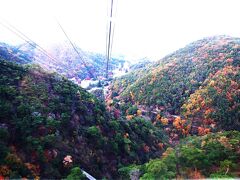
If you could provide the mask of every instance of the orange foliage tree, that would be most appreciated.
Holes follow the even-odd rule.
[[[178,117],[175,118],[173,122],[173,126],[184,136],[188,135],[191,127],[191,123],[190,125],[185,119],[180,119],[182,118],[178,116]]]

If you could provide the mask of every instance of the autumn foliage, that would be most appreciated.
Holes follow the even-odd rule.
[[[188,123],[187,120],[183,119],[180,119],[182,118],[178,116],[178,118],[177,116],[173,122],[173,125],[181,134],[186,136],[187,134],[188,136],[191,126],[192,125]]]
[[[201,88],[191,95],[188,101],[182,106],[183,114],[187,119],[191,120],[193,124],[197,126],[201,126],[208,129],[215,129],[217,124],[218,129],[220,127],[224,129],[240,129],[239,112],[240,104],[238,101],[240,97],[240,81],[239,76],[240,68],[232,66],[226,66],[221,70],[217,71],[212,77],[206,80]],[[200,134],[204,134],[202,128],[199,129]]]

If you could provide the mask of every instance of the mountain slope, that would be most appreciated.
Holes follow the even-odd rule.
[[[45,48],[46,51],[52,59],[42,53],[42,50],[39,50],[38,46],[34,45],[30,46],[29,44],[23,44],[15,46],[11,46],[4,43],[0,43],[0,58],[21,64],[31,63],[32,64],[39,64],[42,68],[59,73],[59,74],[63,75],[69,79],[75,79],[75,81],[80,83],[80,81],[93,75],[96,79],[99,76],[105,76],[106,64],[106,58],[101,54],[96,53],[86,52],[77,47],[79,54],[81,58],[80,59],[78,55],[68,43],[56,44],[49,47]],[[110,71],[116,68],[125,62],[123,59],[112,58],[109,64]],[[85,68],[84,62],[87,66]],[[87,72],[90,71],[91,75]]]
[[[11,46],[7,44],[3,43],[0,43],[0,58],[3,59],[14,62],[16,62],[20,64],[24,64],[31,63],[32,61],[32,55],[31,57],[28,53],[27,55],[24,51],[19,50],[19,48],[17,47]]]
[[[174,148],[168,148],[167,150],[160,159],[154,159],[143,165],[138,165],[140,166],[133,165],[119,169],[123,179],[129,178],[131,176],[140,177],[140,179],[173,179],[177,178],[184,179],[193,179],[216,178],[239,178],[240,176],[239,171],[240,173],[240,152],[240,132],[236,131],[227,131],[218,133],[210,134],[200,137],[195,136],[191,136],[181,141],[181,143],[173,149]]]
[[[4,177],[16,178],[20,178],[24,177],[31,178],[37,177],[58,179],[66,177],[70,172],[71,168],[79,166],[94,176],[98,178],[106,177],[110,178],[117,177],[117,168],[121,165],[126,165],[130,163],[143,163],[149,160],[149,158],[159,157],[167,146],[162,131],[143,119],[137,118],[131,122],[113,120],[106,111],[104,106],[93,96],[68,80],[54,73],[49,74],[37,66],[21,66],[0,60],[0,147],[0,175]]]
[[[106,64],[106,60],[105,56],[96,53],[86,52],[78,47],[76,47],[80,55],[77,54],[69,43],[65,42],[59,44],[55,44],[46,48],[46,50],[55,60],[50,59],[39,51],[39,49],[30,47],[26,44],[20,45],[20,50],[23,50],[27,54],[32,54],[38,64],[42,65],[47,64],[49,69],[57,72],[65,76],[69,79],[74,78],[81,80],[91,76],[91,74],[96,77],[105,75]],[[109,70],[113,69],[124,63],[124,60],[113,58],[112,59],[109,64]],[[88,69],[92,73],[88,74]]]
[[[190,97],[182,107],[182,113],[187,119],[191,120],[192,124],[200,126],[201,124],[202,128],[214,128],[216,125],[222,129],[231,130],[231,129],[240,130],[240,94],[240,67],[230,66],[226,66],[209,77],[206,80],[202,85],[200,89],[196,90]]]
[[[231,113],[236,113],[231,117],[238,117],[239,107],[239,73],[238,75],[240,59],[240,38],[235,38],[224,36],[217,36],[215,37],[207,38],[194,42],[183,48],[167,56],[159,61],[123,77],[115,80],[112,87],[112,91],[117,97],[120,106],[124,107],[124,113],[133,105],[143,105],[157,111],[163,115],[168,116],[168,114],[177,115],[181,115],[181,108],[191,96],[192,94],[203,86],[205,81],[210,82],[212,77],[228,67],[237,73],[233,76],[229,76],[229,80],[225,82],[227,87],[232,78],[236,86],[234,92],[235,96],[232,103],[235,104],[235,110]],[[216,111],[223,111],[222,114],[226,113],[224,109]],[[214,117],[218,119],[222,117],[218,116]],[[229,123],[232,122],[229,118]],[[135,74],[139,74],[136,77]]]

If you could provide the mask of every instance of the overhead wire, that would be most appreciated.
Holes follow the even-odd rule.
[[[110,56],[111,44],[112,28],[112,23],[113,7],[113,0],[111,0],[111,6],[110,13],[109,28],[108,35],[107,50],[107,55],[106,59],[107,57],[106,72],[106,78],[108,78],[108,74],[109,64]]]
[[[38,48],[37,46],[38,46],[36,42],[35,44],[35,42],[31,40],[31,42],[28,41],[30,40],[26,40],[23,36],[16,32],[12,29],[3,23],[1,21],[0,24],[8,30],[10,31],[18,37],[34,48],[36,48],[44,55],[51,59],[54,63],[58,64],[57,60],[56,60],[46,53],[46,51],[44,51]],[[50,70],[49,68],[49,64],[48,64],[40,58],[39,58],[37,62],[39,65],[40,61],[44,67]]]
[[[64,29],[63,28],[61,24],[56,20],[60,28],[64,34],[66,38],[67,38],[72,47],[79,57],[80,61],[82,62],[88,73],[92,78],[96,78],[95,77],[91,71],[89,69],[86,63],[82,57],[81,56],[79,52],[76,47],[71,40]]]
[[[15,30],[29,41],[35,45],[37,46],[35,47],[37,47],[43,51],[48,57],[55,61],[58,61],[50,55],[47,51],[38,44],[32,40],[18,29],[9,23],[7,21],[6,23]]]
[[[28,44],[34,48],[36,48],[43,54],[53,61],[54,63],[58,64],[58,60],[57,60],[50,55],[49,54],[47,51],[38,44],[31,39],[18,29],[9,23],[5,21],[6,24],[0,22],[1,25],[13,33]],[[106,77],[108,77],[109,62],[111,55],[114,30],[114,24],[112,23],[113,9],[113,0],[111,0],[110,23],[109,21],[108,25],[109,23],[109,30],[108,35],[106,39],[107,40],[106,47],[107,52],[106,53],[107,58]],[[86,63],[82,57],[81,56],[75,45],[73,43],[69,37],[66,32],[58,21],[57,22],[58,24],[64,34],[79,57],[87,71],[90,76],[94,78],[94,76],[90,70],[89,69]]]
[[[27,36],[15,27],[9,23],[5,21],[3,21],[7,24],[5,24],[1,22],[0,23],[1,25],[10,31],[21,39],[34,48],[36,48],[43,54],[53,61],[53,62],[58,63],[57,60],[50,55],[49,54],[48,52],[35,42],[32,40]]]
[[[106,54],[105,55],[107,60],[108,48],[108,37],[109,23],[110,22],[106,21],[106,38],[105,47],[106,45],[105,49],[106,47],[105,52]],[[108,19],[109,13],[109,3],[107,3],[107,12],[106,16]]]
[[[115,23],[116,25],[115,21],[113,21],[112,30],[111,42],[110,51],[110,55],[109,62],[111,59],[112,55],[112,51],[114,38],[115,28]],[[117,18],[116,17],[117,11],[117,2],[119,1],[115,0],[115,6],[112,7],[115,7],[114,11],[113,14],[114,12],[113,17]]]

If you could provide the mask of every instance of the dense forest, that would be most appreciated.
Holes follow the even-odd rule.
[[[0,117],[1,121],[0,132],[0,143],[1,147],[0,166],[0,173],[3,177],[18,178],[24,177],[29,178],[50,178],[59,179],[67,176],[72,168],[80,167],[99,178],[104,177],[112,178],[117,176],[117,169],[121,166],[131,163],[143,163],[152,158],[159,157],[165,148],[159,147],[159,143],[165,143],[167,140],[162,131],[148,122],[141,118],[135,118],[132,122],[124,121],[118,121],[113,118],[106,112],[104,104],[100,103],[96,98],[85,90],[79,87],[68,80],[54,73],[50,74],[41,69],[39,66],[21,66],[1,60],[0,65],[1,70],[0,75]],[[66,157],[71,157],[70,161],[65,161]]]
[[[240,39],[226,36],[216,36],[196,41],[156,62],[143,61],[130,67],[131,71],[125,75],[108,82],[111,86],[99,88],[108,88],[103,101],[68,79],[77,77],[83,79],[88,76],[83,67],[75,66],[79,62],[76,57],[68,55],[69,51],[62,51],[57,48],[53,49],[53,54],[58,55],[62,62],[58,64],[49,64],[51,70],[43,68],[48,64],[39,62],[35,65],[36,54],[27,47],[19,46],[17,50],[5,44],[1,44],[0,51],[0,178],[17,179],[21,178],[68,179],[86,179],[81,170],[86,171],[98,179],[172,179],[235,178],[240,177],[240,81]],[[89,53],[87,57],[94,62],[91,66],[100,76],[103,71],[103,56]],[[117,60],[113,67],[124,61]],[[37,56],[46,62],[46,57]],[[55,65],[66,67],[60,70]],[[74,59],[65,61],[68,56]]]
[[[196,41],[177,51],[169,55],[155,63],[149,63],[143,66],[140,65],[130,73],[117,79],[113,82],[106,100],[107,108],[116,118],[120,119],[124,117],[130,121],[136,117],[142,117],[151,122],[155,126],[164,130],[164,134],[168,136],[170,146],[174,156],[167,157],[163,156],[144,165],[133,165],[119,169],[123,179],[133,177],[137,177],[141,176],[142,179],[175,178],[193,178],[195,179],[209,177],[239,177],[239,147],[240,113],[240,62],[240,39],[226,36],[216,36]],[[218,140],[218,144],[211,144],[205,150],[201,143],[204,138],[210,139],[210,142]],[[232,153],[227,150],[219,138],[227,142],[234,142],[229,144]],[[215,153],[220,153],[219,158],[215,157],[210,157]],[[231,165],[233,173],[229,171]],[[164,154],[169,153],[169,148]],[[231,140],[225,137],[230,136]],[[192,145],[192,141],[197,142]],[[210,153],[209,149],[214,153]],[[236,144],[235,148],[231,149]]]
[[[137,177],[142,180],[149,179],[172,179],[176,178],[191,179],[203,179],[207,177],[210,178],[228,178],[239,177],[240,168],[239,163],[240,134],[239,131],[225,131],[227,132],[222,132],[210,134],[203,136],[190,136],[182,140],[174,149],[170,147],[165,151],[161,157],[157,159],[153,159],[146,163],[142,165],[133,165],[119,169],[119,172],[122,178],[123,179],[127,179]]]
[[[239,99],[240,95],[239,90],[240,79],[239,78],[240,46],[240,39],[223,36],[215,36],[217,37],[207,38],[194,42],[183,48],[169,55],[155,63],[140,68],[114,81],[109,94],[108,101],[113,102],[109,108],[113,111],[120,107],[123,116],[133,116],[132,109],[138,110],[148,114],[154,112],[162,117],[179,116],[189,121],[197,126],[221,127],[223,129],[229,130],[234,129],[239,130],[240,126],[239,118],[240,116],[239,107],[240,109]]]

